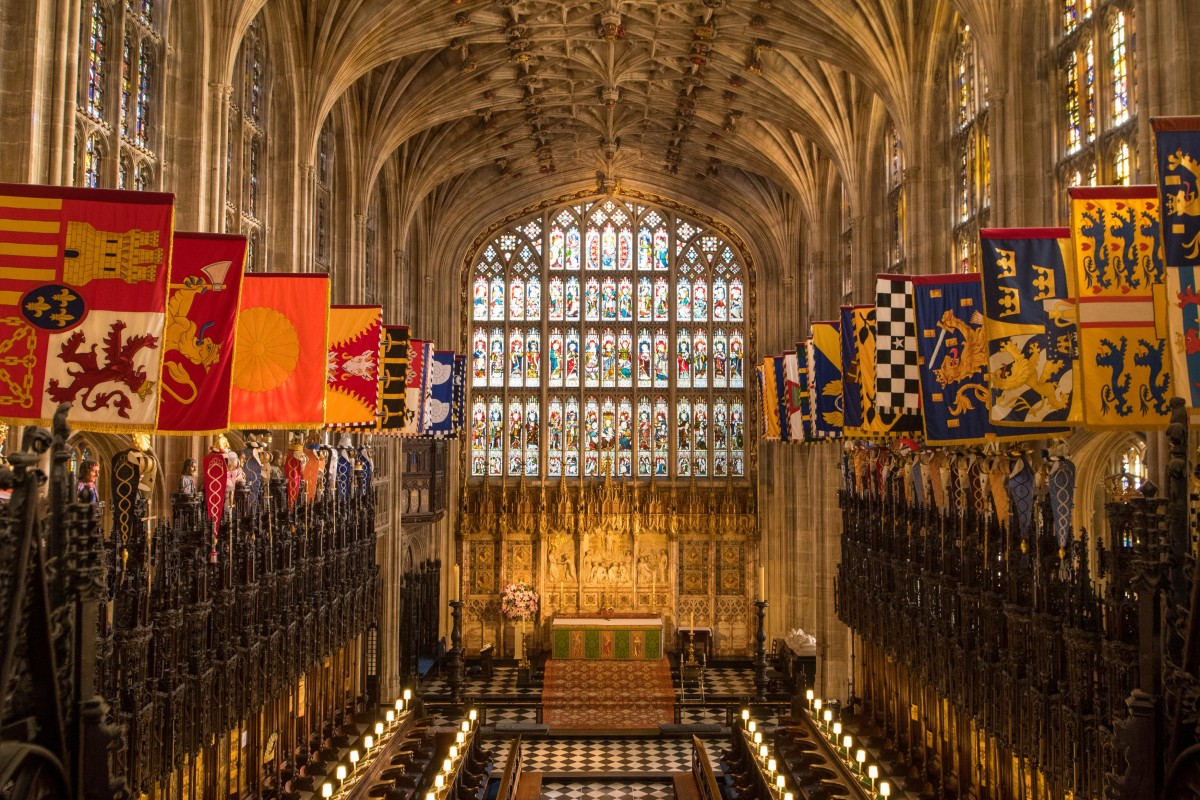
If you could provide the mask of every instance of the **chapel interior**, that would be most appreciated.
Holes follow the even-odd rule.
[[[382,323],[464,357],[460,423],[435,436],[386,431],[387,381],[378,429],[258,422],[181,436],[11,415],[24,341],[7,327],[0,345],[0,625],[0,799],[336,800],[832,800],[1181,800],[1200,797],[1200,580],[1196,579],[1199,440],[1180,401],[1151,424],[1071,425],[1014,443],[932,445],[902,437],[798,439],[765,412],[764,357],[803,350],[813,325],[877,298],[877,276],[973,275],[985,269],[988,230],[1072,226],[1072,188],[1157,185],[1154,118],[1200,116],[1200,2],[1187,0],[0,0],[0,306],[25,268],[23,245],[5,245],[15,185],[173,194],[173,230],[240,236],[246,278],[272,273],[325,275],[331,304],[381,310]],[[215,512],[208,470],[215,453],[223,472]]]

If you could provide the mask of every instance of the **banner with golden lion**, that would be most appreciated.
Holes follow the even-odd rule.
[[[233,346],[248,241],[242,236],[177,232],[174,236],[174,262],[167,303],[167,320],[163,341],[163,366],[158,430],[166,434],[206,434],[223,432],[229,425]]]

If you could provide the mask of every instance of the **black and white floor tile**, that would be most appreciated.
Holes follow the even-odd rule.
[[[626,738],[618,739],[550,739],[526,739],[522,744],[522,767],[524,771],[582,773],[592,772],[599,773],[660,773],[686,771],[690,770],[691,742],[683,739]]]
[[[513,666],[497,666],[490,678],[468,674],[462,688],[463,694],[467,696],[503,696],[518,697],[522,699],[538,699],[541,694],[541,686],[517,687],[517,668]],[[423,695],[436,697],[450,694],[450,688],[445,676],[432,672],[420,682],[420,691]]]
[[[670,800],[674,795],[672,783],[665,781],[603,782],[574,783],[543,782],[541,796],[542,800]]]

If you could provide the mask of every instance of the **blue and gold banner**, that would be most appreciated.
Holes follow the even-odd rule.
[[[1076,363],[1078,359],[1073,254],[1069,228],[1018,228],[981,230],[984,325],[988,347],[988,379],[990,394],[990,419],[994,424],[1028,426],[1070,424],[1082,420],[1081,405],[1076,402]]]
[[[1070,189],[1078,289],[1080,357],[1082,376],[1084,421],[1089,427],[1146,429],[1163,428],[1168,422],[1168,401],[1174,393],[1166,350],[1166,301],[1157,186],[1136,187],[1079,187]]]
[[[876,401],[876,359],[877,355],[875,323],[876,306],[871,305],[841,307],[841,349],[843,372],[844,436],[851,438],[891,438],[901,435],[909,436],[920,433],[920,415],[912,413],[898,413],[893,410],[880,408]]]
[[[913,277],[918,348],[921,360],[921,397],[926,441],[932,445],[980,444],[1001,439],[1023,439],[1047,436],[1052,432],[1046,429],[997,428],[990,423],[988,407],[988,347],[983,325],[983,289],[979,274],[951,274]]]
[[[1200,190],[1200,117],[1152,118],[1151,123],[1156,135],[1156,161],[1162,213],[1162,231],[1167,290],[1165,310],[1169,335],[1168,343],[1177,393],[1185,397],[1189,408],[1200,408]]]
[[[812,410],[812,434],[815,439],[842,438],[843,419],[840,321],[819,321],[812,323],[809,352],[810,397]]]

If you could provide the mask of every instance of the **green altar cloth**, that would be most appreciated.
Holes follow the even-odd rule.
[[[552,656],[556,659],[627,660],[657,660],[663,658],[662,625],[661,618],[556,618],[552,624]]]

